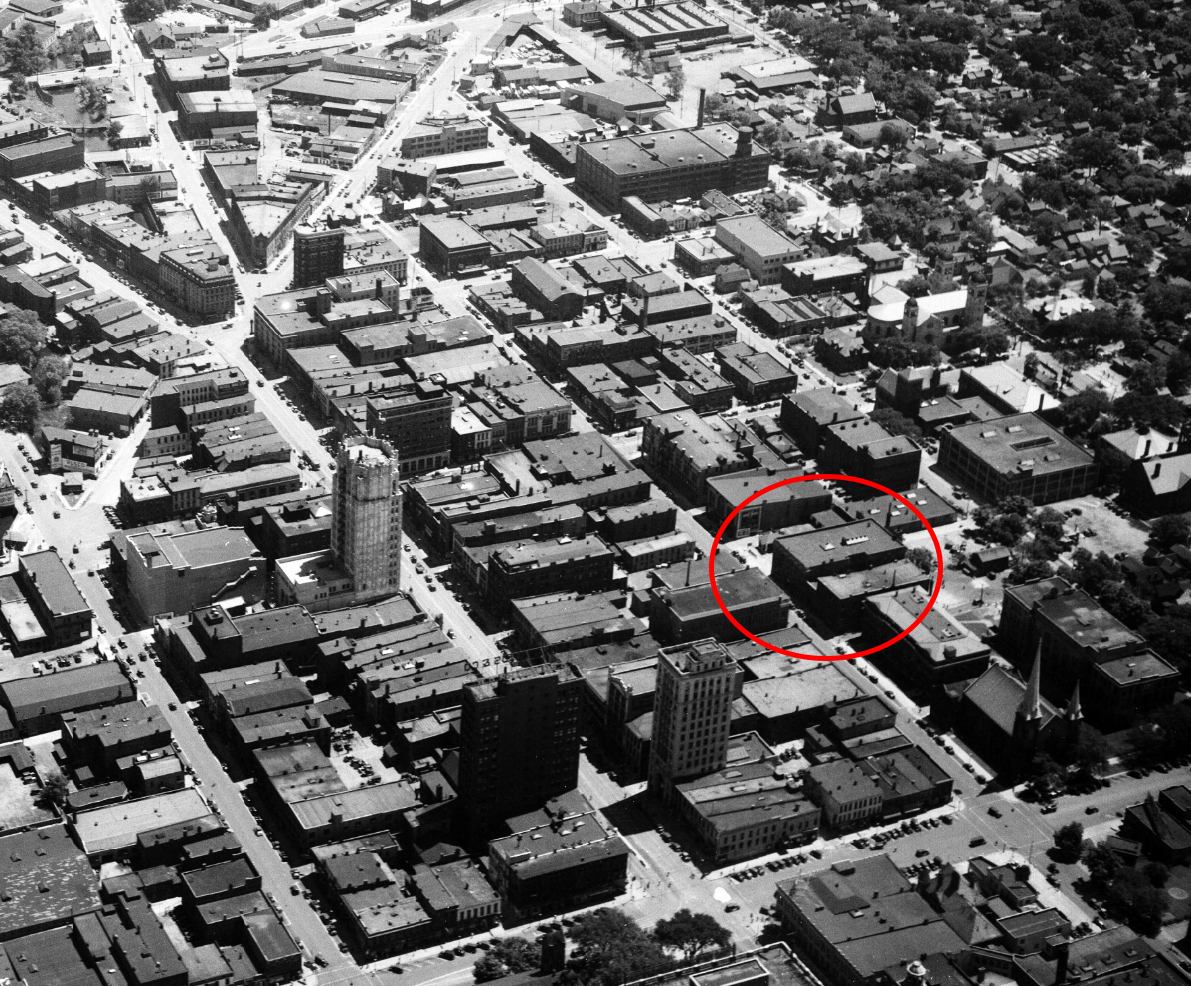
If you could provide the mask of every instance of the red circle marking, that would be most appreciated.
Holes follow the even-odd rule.
[[[709,558],[709,572],[710,584],[718,606],[733,625],[752,641],[771,651],[800,659],[820,661],[837,661],[874,654],[891,646],[907,636],[920,625],[936,603],[940,592],[944,565],[941,545],[933,527],[916,507],[902,495],[871,480],[840,474],[808,474],[779,481],[758,491],[739,504],[727,517],[717,532],[713,541]],[[923,611],[910,625],[886,642],[863,650],[831,656],[827,656],[787,650],[763,640],[748,630],[729,612],[719,593],[715,571],[715,558],[721,540],[729,524],[748,504],[769,492],[787,485],[811,480],[841,481],[863,484],[891,496],[903,504],[922,522],[933,543],[937,561],[937,569],[932,593]]]

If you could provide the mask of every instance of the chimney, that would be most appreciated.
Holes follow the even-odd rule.
[[[1154,467],[1151,478],[1158,478],[1160,474],[1161,468],[1161,462],[1155,462]]]
[[[1055,945],[1054,949],[1056,953],[1057,963],[1054,982],[1053,986],[1063,986],[1067,978],[1069,958],[1069,952],[1070,942],[1065,940]]]
[[[1044,407],[1044,393],[1039,396],[1038,412],[1041,413]]]
[[[706,90],[702,87],[699,91],[699,96],[697,122],[697,128],[703,128],[705,115],[705,104]]]
[[[1142,457],[1144,459],[1149,457],[1151,449],[1152,440],[1146,439],[1144,447]]]

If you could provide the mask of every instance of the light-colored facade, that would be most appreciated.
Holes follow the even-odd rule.
[[[389,443],[373,438],[347,439],[339,455],[334,487],[333,506],[334,518],[331,535],[331,551],[352,576],[357,602],[398,593],[401,555],[402,505],[397,459]]]
[[[726,767],[732,705],[739,668],[725,647],[712,638],[662,649],[659,654],[649,775],[650,787],[667,799],[673,795],[675,781],[706,775]]]

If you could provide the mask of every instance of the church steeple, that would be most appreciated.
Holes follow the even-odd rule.
[[[1080,695],[1080,686],[1078,681],[1077,681],[1065,712],[1065,717],[1068,722],[1077,722],[1083,719]]]
[[[1040,685],[1042,644],[1040,640],[1037,650],[1027,687],[1017,712],[1017,716],[1028,721],[1040,721],[1043,716]]]

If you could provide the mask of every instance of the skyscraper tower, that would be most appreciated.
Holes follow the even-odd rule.
[[[334,485],[331,547],[333,556],[352,577],[355,601],[360,602],[392,595],[399,591],[402,521],[402,499],[397,458],[388,442],[372,437],[355,437],[346,440],[338,456]]]
[[[663,649],[659,653],[649,772],[649,788],[668,801],[675,782],[720,770],[726,766],[732,703],[737,696],[740,669],[723,645],[711,638]]]
[[[490,837],[506,818],[542,808],[548,800],[578,787],[579,729],[584,679],[567,665],[546,665],[516,670],[464,688],[461,702],[458,795],[467,837],[475,842]]]

